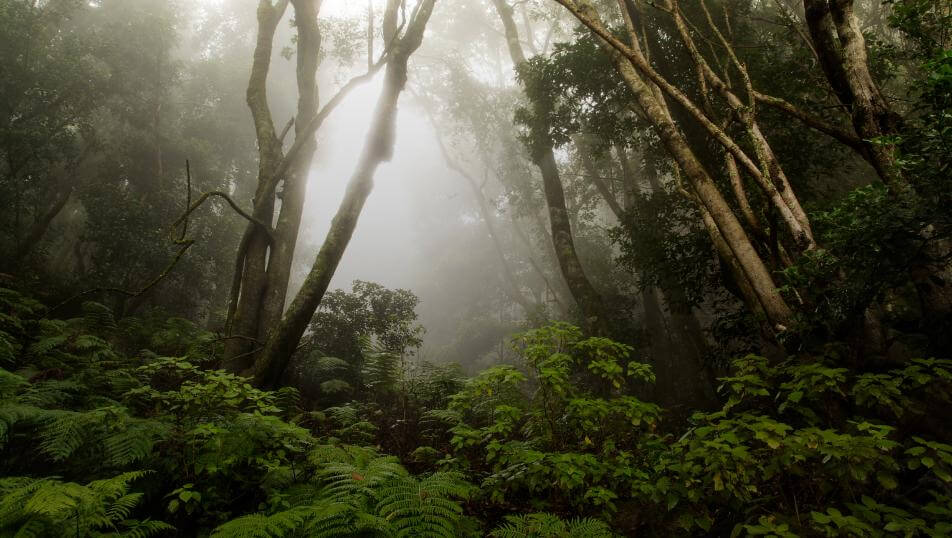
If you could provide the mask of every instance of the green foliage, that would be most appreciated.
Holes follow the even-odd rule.
[[[448,412],[440,415],[452,424],[449,456],[443,463],[483,475],[481,489],[491,502],[518,502],[532,499],[532,506],[563,507],[599,515],[610,515],[618,510],[617,502],[624,494],[617,485],[626,472],[633,472],[634,456],[643,434],[652,431],[660,418],[660,409],[627,393],[634,381],[649,382],[654,379],[649,366],[629,360],[632,348],[605,338],[583,338],[580,329],[560,322],[516,336],[514,346],[525,360],[526,373],[504,365],[484,371],[452,398]]]
[[[363,398],[319,411],[302,410],[296,390],[260,391],[238,376],[201,367],[204,337],[200,330],[176,347],[190,355],[168,358],[144,351],[131,357],[120,351],[150,335],[149,326],[161,333],[179,322],[115,322],[101,306],[88,305],[82,318],[53,321],[12,292],[4,292],[8,304],[25,304],[6,322],[19,350],[15,371],[0,369],[0,471],[0,530],[37,535],[78,527],[80,533],[146,536],[167,532],[221,536],[512,536],[593,537],[635,533],[776,536],[943,536],[952,531],[952,449],[947,424],[933,420],[934,411],[952,404],[952,360],[921,359],[859,367],[843,362],[839,348],[774,362],[754,354],[735,360],[720,386],[725,402],[720,411],[694,414],[689,427],[672,436],[662,424],[663,409],[637,396],[655,377],[650,367],[633,359],[636,349],[604,337],[586,337],[577,327],[557,322],[513,337],[518,364],[495,366],[464,382],[452,370],[398,360],[379,349],[366,349]],[[347,365],[340,360],[318,356],[316,364],[331,377]]]
[[[234,520],[216,529],[213,536],[284,536],[295,533],[311,536],[335,536],[365,533],[371,536],[442,536],[451,537],[458,536],[462,519],[462,508],[456,499],[467,498],[472,488],[456,473],[435,473],[419,479],[411,476],[392,457],[380,456],[370,449],[351,446],[320,446],[309,455],[309,461],[325,467],[307,496],[299,498],[306,503],[270,515],[256,514]]]
[[[146,472],[138,471],[121,474],[109,479],[97,480],[85,485],[64,482],[51,478],[36,479],[30,478],[0,478],[0,531],[18,536],[41,536],[54,535],[67,529],[79,536],[115,536],[144,537],[162,534],[176,529],[165,523],[153,520],[137,520],[130,517],[134,509],[141,503],[143,494],[129,492],[130,484],[146,475]]]
[[[216,348],[207,345],[206,334],[179,320],[152,319],[115,321],[102,305],[87,305],[84,317],[71,320],[31,319],[41,308],[22,308],[7,322],[20,330],[16,345],[25,352],[17,357],[18,373],[0,369],[0,451],[7,456],[0,467],[5,475],[29,473],[46,478],[3,478],[0,528],[39,536],[68,527],[85,536],[111,532],[132,536],[145,536],[171,530],[168,520],[183,534],[218,528],[217,535],[285,535],[297,531],[310,536],[332,536],[371,531],[383,536],[456,535],[471,526],[459,502],[470,495],[472,488],[458,473],[438,472],[412,477],[396,458],[355,446],[320,445],[314,431],[303,428],[319,417],[299,413],[297,391],[289,388],[274,392],[258,391],[244,378],[200,366]],[[367,408],[357,403],[326,410],[322,420],[333,422],[332,436],[369,445],[375,443],[376,427],[362,418]],[[377,394],[391,394],[406,373],[389,369],[383,358],[368,375]],[[144,341],[186,352],[187,356],[163,357],[146,350],[131,358],[119,351]],[[418,397],[425,400],[446,381],[440,369],[424,369]],[[3,289],[8,304],[32,306],[25,298]],[[140,478],[141,490],[133,492],[128,484]],[[332,370],[341,364],[326,358],[323,365]],[[90,483],[61,482],[60,475]],[[184,341],[172,344],[170,333]],[[146,497],[164,502],[139,502]]]
[[[608,538],[614,535],[603,521],[592,519],[578,519],[565,521],[551,514],[543,513],[537,513],[517,516],[506,516],[506,523],[493,530],[489,535],[495,538]]]

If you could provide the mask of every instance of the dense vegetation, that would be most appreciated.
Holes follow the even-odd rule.
[[[318,0],[163,2],[155,0],[0,0],[0,202],[0,483],[0,536],[492,536],[496,537],[721,536],[952,536],[952,33],[950,5],[935,0],[619,1],[380,1],[354,16]],[[425,234],[402,257],[420,257],[418,288],[395,289],[357,276],[350,289],[334,289],[378,173],[423,175],[419,161],[399,173],[381,165],[400,156],[398,102],[428,123],[426,141],[460,196],[406,183],[406,190],[438,200],[419,204]],[[323,243],[312,249],[305,203],[310,176],[331,133],[324,123],[358,86],[380,76],[365,145],[353,148],[355,167]]]

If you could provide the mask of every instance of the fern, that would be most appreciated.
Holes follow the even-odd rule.
[[[118,326],[115,318],[110,308],[100,303],[92,301],[88,301],[82,304],[83,315],[82,320],[84,327],[88,330],[96,330],[105,331],[110,333],[116,330]]]
[[[361,337],[360,341],[363,361],[361,372],[364,385],[373,390],[385,390],[392,389],[401,377],[403,364],[401,355],[387,350],[380,342],[374,342],[366,337]]]
[[[332,499],[347,502],[353,497],[371,491],[391,479],[408,475],[395,457],[381,456],[371,449],[351,446],[339,447],[323,446],[318,447],[309,454],[309,462],[323,469],[319,475]]]
[[[605,523],[596,519],[584,518],[565,521],[554,515],[545,513],[536,513],[506,517],[507,522],[491,532],[490,536],[494,538],[611,538],[613,534]]]
[[[86,412],[76,412],[44,409],[33,406],[20,404],[10,404],[0,407],[0,448],[6,441],[11,429],[20,424],[27,424],[38,430],[39,450],[53,461],[61,462],[73,457],[86,446],[95,447],[97,464],[109,467],[123,467],[132,463],[145,460],[151,455],[154,445],[169,434],[169,426],[159,421],[136,419],[128,416],[123,408],[109,407]]]
[[[0,447],[3,447],[8,439],[9,433],[15,426],[21,423],[36,424],[48,420],[50,416],[50,412],[33,406],[16,403],[10,403],[0,407]]]
[[[58,408],[78,406],[80,401],[89,391],[89,387],[82,383],[71,379],[63,380],[51,379],[31,384],[18,399],[22,403],[47,408]]]
[[[130,536],[148,536],[175,529],[165,523],[154,521],[140,522],[129,518],[143,496],[139,493],[129,493],[130,484],[146,475],[149,471],[137,471],[122,474],[109,479],[94,481],[85,486],[53,479],[9,478],[0,480],[0,531],[26,535],[47,536],[66,529],[75,529],[77,535],[95,534],[99,531],[128,531]]]
[[[13,397],[22,389],[28,385],[27,381],[22,377],[1,368],[0,369],[0,400]]]
[[[307,530],[305,535],[310,537],[327,536],[347,536],[354,528],[349,522],[348,513],[354,510],[352,506],[342,503],[327,503],[315,506],[301,506],[270,515],[254,514],[238,518],[216,528],[212,534],[212,538],[255,538],[282,537],[302,534]]]
[[[5,331],[0,330],[0,365],[7,366],[11,366],[15,364],[20,350],[20,345],[14,337]]]
[[[457,536],[459,523],[462,518],[462,507],[453,499],[468,497],[472,489],[458,473],[435,473],[421,480],[409,476],[399,477],[384,485],[377,494],[379,499],[376,509],[379,516],[391,522],[397,536],[439,536],[452,537]]]

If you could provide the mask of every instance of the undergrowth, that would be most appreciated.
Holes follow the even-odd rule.
[[[952,534],[952,452],[947,415],[952,386],[952,360],[920,359],[898,364],[846,365],[833,345],[825,353],[774,363],[753,354],[736,360],[730,376],[722,379],[723,408],[695,416],[676,435],[661,426],[666,410],[635,395],[655,378],[631,347],[603,338],[585,338],[577,328],[557,322],[513,338],[520,363],[495,367],[465,381],[453,369],[406,362],[367,343],[360,373],[331,357],[312,358],[324,408],[304,404],[292,387],[272,392],[258,390],[245,379],[217,369],[222,340],[184,320],[157,316],[117,320],[104,306],[88,302],[74,319],[50,319],[43,305],[10,289],[0,291],[0,536],[399,536],[596,537],[619,535],[852,536],[947,536]],[[337,390],[341,384],[361,388],[359,396]]]

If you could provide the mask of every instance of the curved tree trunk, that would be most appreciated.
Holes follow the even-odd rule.
[[[313,154],[317,146],[313,137],[308,137],[306,144],[293,164],[284,182],[280,214],[275,229],[275,242],[269,256],[266,288],[262,302],[262,311],[258,329],[258,339],[264,341],[270,332],[280,321],[285,304],[295,248],[299,233],[307,189],[307,182]],[[295,20],[298,31],[297,82],[299,96],[295,126],[296,139],[306,137],[307,125],[317,112],[318,98],[316,79],[321,43],[321,35],[318,27],[317,12],[319,6],[312,0],[290,0],[295,9]]]
[[[849,108],[854,129],[859,137],[864,141],[865,151],[881,179],[898,194],[907,190],[907,186],[898,173],[895,164],[895,147],[891,144],[873,144],[870,140],[899,132],[900,118],[890,107],[871,75],[865,42],[853,9],[853,0],[804,0],[805,16],[810,36],[827,80],[841,103]]]

